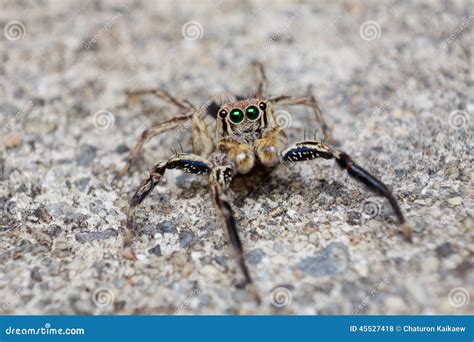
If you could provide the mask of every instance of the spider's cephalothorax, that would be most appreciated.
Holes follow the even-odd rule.
[[[269,102],[263,99],[254,98],[252,99],[244,100],[223,105],[219,108],[217,120],[217,138],[232,136],[238,137],[241,135],[246,135],[260,132],[262,129],[275,126],[275,123],[273,109],[269,103]]]
[[[127,232],[124,238],[124,255],[129,258],[135,258],[131,245],[132,232],[135,226],[134,211],[159,182],[167,169],[179,169],[184,172],[204,175],[208,176],[212,198],[221,216],[225,230],[237,257],[239,266],[243,273],[246,285],[252,285],[252,279],[245,262],[243,247],[237,229],[231,205],[225,192],[235,175],[249,173],[257,163],[270,167],[280,164],[311,160],[319,158],[334,159],[340,168],[347,171],[350,176],[363,184],[371,191],[386,198],[392,207],[401,225],[404,237],[407,241],[411,241],[411,234],[399,205],[389,189],[380,181],[354,162],[350,156],[330,145],[334,140],[314,96],[282,96],[270,98],[265,97],[266,79],[263,67],[260,63],[254,63],[258,85],[256,95],[252,98],[219,105],[212,103],[208,108],[216,118],[216,139],[214,143],[200,111],[188,101],[182,100],[171,95],[163,89],[153,89],[133,91],[128,94],[130,99],[147,94],[153,94],[176,106],[181,114],[165,122],[159,123],[144,131],[133,150],[125,167],[119,172],[119,176],[124,175],[139,155],[145,142],[163,132],[175,128],[187,120],[192,121],[192,133],[193,153],[178,153],[155,165],[148,176],[136,190],[130,201],[127,223]],[[321,126],[325,140],[304,140],[287,147],[287,139],[282,127],[276,124],[274,108],[279,105],[301,105],[310,107],[313,111],[317,121]],[[259,302],[259,297],[257,291],[251,286],[252,293]]]
[[[258,98],[251,99],[222,105],[219,109],[216,120],[217,134],[217,149],[225,154],[229,163],[233,165],[237,173],[244,174],[249,172],[254,166],[257,161],[266,166],[276,166],[279,162],[279,153],[286,145],[286,137],[282,128],[277,126],[272,106],[271,101]]]

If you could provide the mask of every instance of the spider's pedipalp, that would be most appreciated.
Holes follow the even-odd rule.
[[[270,128],[265,131],[262,137],[255,142],[254,148],[260,162],[265,166],[271,167],[276,165],[280,162],[279,157],[279,152],[283,149],[287,142],[287,138],[282,127],[277,128]]]
[[[406,241],[411,241],[411,232],[407,224],[404,216],[396,199],[386,185],[354,162],[351,157],[344,152],[339,151],[324,143],[319,141],[304,141],[293,145],[281,153],[282,162],[292,162],[312,160],[318,158],[331,159],[335,159],[336,163],[343,169],[346,170],[351,177],[365,185],[369,190],[378,195],[386,198],[389,202],[402,227],[403,234]]]

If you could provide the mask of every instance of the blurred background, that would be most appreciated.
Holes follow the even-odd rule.
[[[4,314],[473,314],[474,256],[472,158],[473,67],[473,1],[204,1],[0,1],[0,311]],[[350,179],[330,161],[321,160],[276,169],[268,178],[248,177],[238,180],[230,192],[251,273],[264,302],[257,307],[248,292],[240,288],[241,277],[213,207],[204,179],[171,171],[137,212],[138,230],[133,244],[139,260],[134,263],[121,257],[122,238],[128,199],[152,165],[171,154],[170,149],[191,150],[189,123],[146,144],[144,156],[130,175],[116,181],[114,174],[122,165],[143,129],[177,115],[176,109],[150,96],[137,103],[126,103],[126,90],[159,86],[204,108],[210,99],[227,100],[231,94],[252,94],[256,81],[250,64],[254,59],[265,63],[271,96],[315,94],[341,148],[392,188],[414,231],[414,244],[404,243],[390,207]],[[283,108],[290,142],[321,133],[308,109],[295,107]]]

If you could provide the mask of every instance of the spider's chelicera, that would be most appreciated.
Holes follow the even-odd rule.
[[[124,175],[138,157],[145,142],[163,132],[175,128],[185,121],[192,119],[192,133],[193,153],[178,153],[156,164],[150,172],[149,177],[142,182],[130,200],[127,223],[127,232],[124,239],[124,255],[129,258],[136,258],[131,248],[133,230],[135,226],[134,211],[160,181],[167,169],[179,169],[185,172],[208,176],[213,200],[221,216],[224,228],[236,254],[239,266],[242,271],[246,285],[252,285],[252,279],[244,259],[244,253],[229,199],[225,193],[235,175],[249,173],[257,163],[270,167],[274,167],[281,163],[289,163],[312,160],[317,158],[334,159],[341,169],[346,170],[351,177],[362,183],[375,194],[385,197],[392,207],[401,225],[405,240],[411,241],[411,234],[397,201],[386,185],[354,162],[350,156],[327,143],[333,143],[334,140],[314,96],[283,96],[268,98],[265,94],[267,83],[263,67],[260,63],[254,63],[258,86],[255,97],[221,105],[214,103],[209,107],[215,116],[217,132],[215,144],[203,120],[201,112],[189,102],[177,98],[162,89],[140,90],[128,93],[129,98],[149,94],[153,94],[176,106],[182,114],[170,120],[155,125],[144,131],[133,150],[125,167],[119,172],[119,176]],[[288,146],[284,128],[277,125],[275,114],[275,105],[304,105],[312,109],[325,137],[324,141],[314,140],[304,140]],[[249,287],[258,301],[260,297],[253,287]]]

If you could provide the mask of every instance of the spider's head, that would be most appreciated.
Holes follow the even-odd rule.
[[[218,136],[223,137],[238,134],[243,134],[255,132],[261,128],[268,127],[271,116],[271,106],[268,100],[254,98],[222,105],[217,113],[217,130]]]

